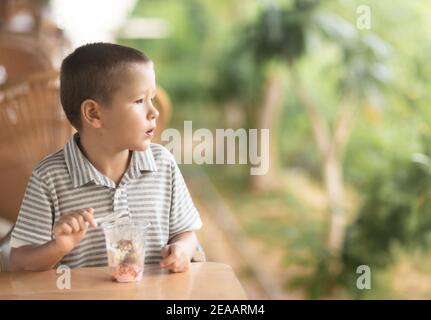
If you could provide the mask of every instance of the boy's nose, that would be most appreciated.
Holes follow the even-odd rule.
[[[158,110],[153,106],[152,106],[149,114],[149,118],[152,119],[156,119],[158,118],[160,114]]]

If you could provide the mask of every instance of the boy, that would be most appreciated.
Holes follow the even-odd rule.
[[[157,263],[173,272],[182,272],[188,269],[192,256],[198,244],[194,231],[202,227],[202,223],[173,156],[167,149],[151,142],[159,113],[152,103],[156,90],[155,75],[152,61],[141,52],[131,48],[109,43],[92,43],[78,48],[64,59],[61,67],[60,92],[61,102],[67,118],[77,131],[63,149],[43,159],[34,170],[28,184],[11,240],[10,270],[48,270],[61,263],[72,267],[105,266],[107,259],[103,230],[97,225],[97,220],[126,214],[135,221],[146,220],[152,222],[148,232],[146,251],[146,263]]]

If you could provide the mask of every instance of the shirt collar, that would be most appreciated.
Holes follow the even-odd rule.
[[[80,134],[76,133],[68,141],[64,149],[65,160],[74,188],[84,185],[92,181],[96,184],[112,188],[116,187],[113,181],[98,171],[89,161],[78,147],[79,135]],[[133,151],[129,167],[121,181],[120,184],[124,184],[131,179],[135,179],[142,175],[142,171],[157,171],[157,168],[151,148],[150,146],[144,151]]]

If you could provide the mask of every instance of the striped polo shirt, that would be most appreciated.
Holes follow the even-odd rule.
[[[98,171],[88,160],[78,147],[79,134],[77,132],[68,142],[63,149],[43,159],[33,171],[27,186],[16,224],[11,237],[11,247],[19,247],[23,245],[41,245],[51,240],[54,225],[63,215],[77,209],[93,208],[95,219],[107,219],[111,216],[128,216],[135,221],[147,221],[152,224],[146,232],[146,263],[158,263],[162,258],[159,250],[173,237],[182,232],[200,229],[202,224],[199,214],[193,203],[189,192],[173,155],[163,146],[154,143],[144,151],[133,151],[129,167],[118,185]],[[107,266],[107,254],[103,228],[88,228],[86,235],[76,247],[59,262],[72,267]]]

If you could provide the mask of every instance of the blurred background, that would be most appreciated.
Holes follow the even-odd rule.
[[[141,49],[154,61],[159,88],[158,103],[164,114],[163,128],[176,128],[183,133],[184,120],[193,120],[193,129],[270,128],[270,169],[267,175],[251,176],[248,165],[180,165],[204,223],[198,235],[209,261],[224,262],[232,266],[251,299],[431,299],[431,59],[431,0],[240,0],[126,0],[44,0],[0,0],[0,237],[5,236],[15,221],[22,195],[32,167],[47,154],[61,148],[71,133],[58,104],[58,69],[63,57],[78,46],[88,42],[111,41]],[[361,290],[357,285],[361,265],[369,266],[372,288]]]

